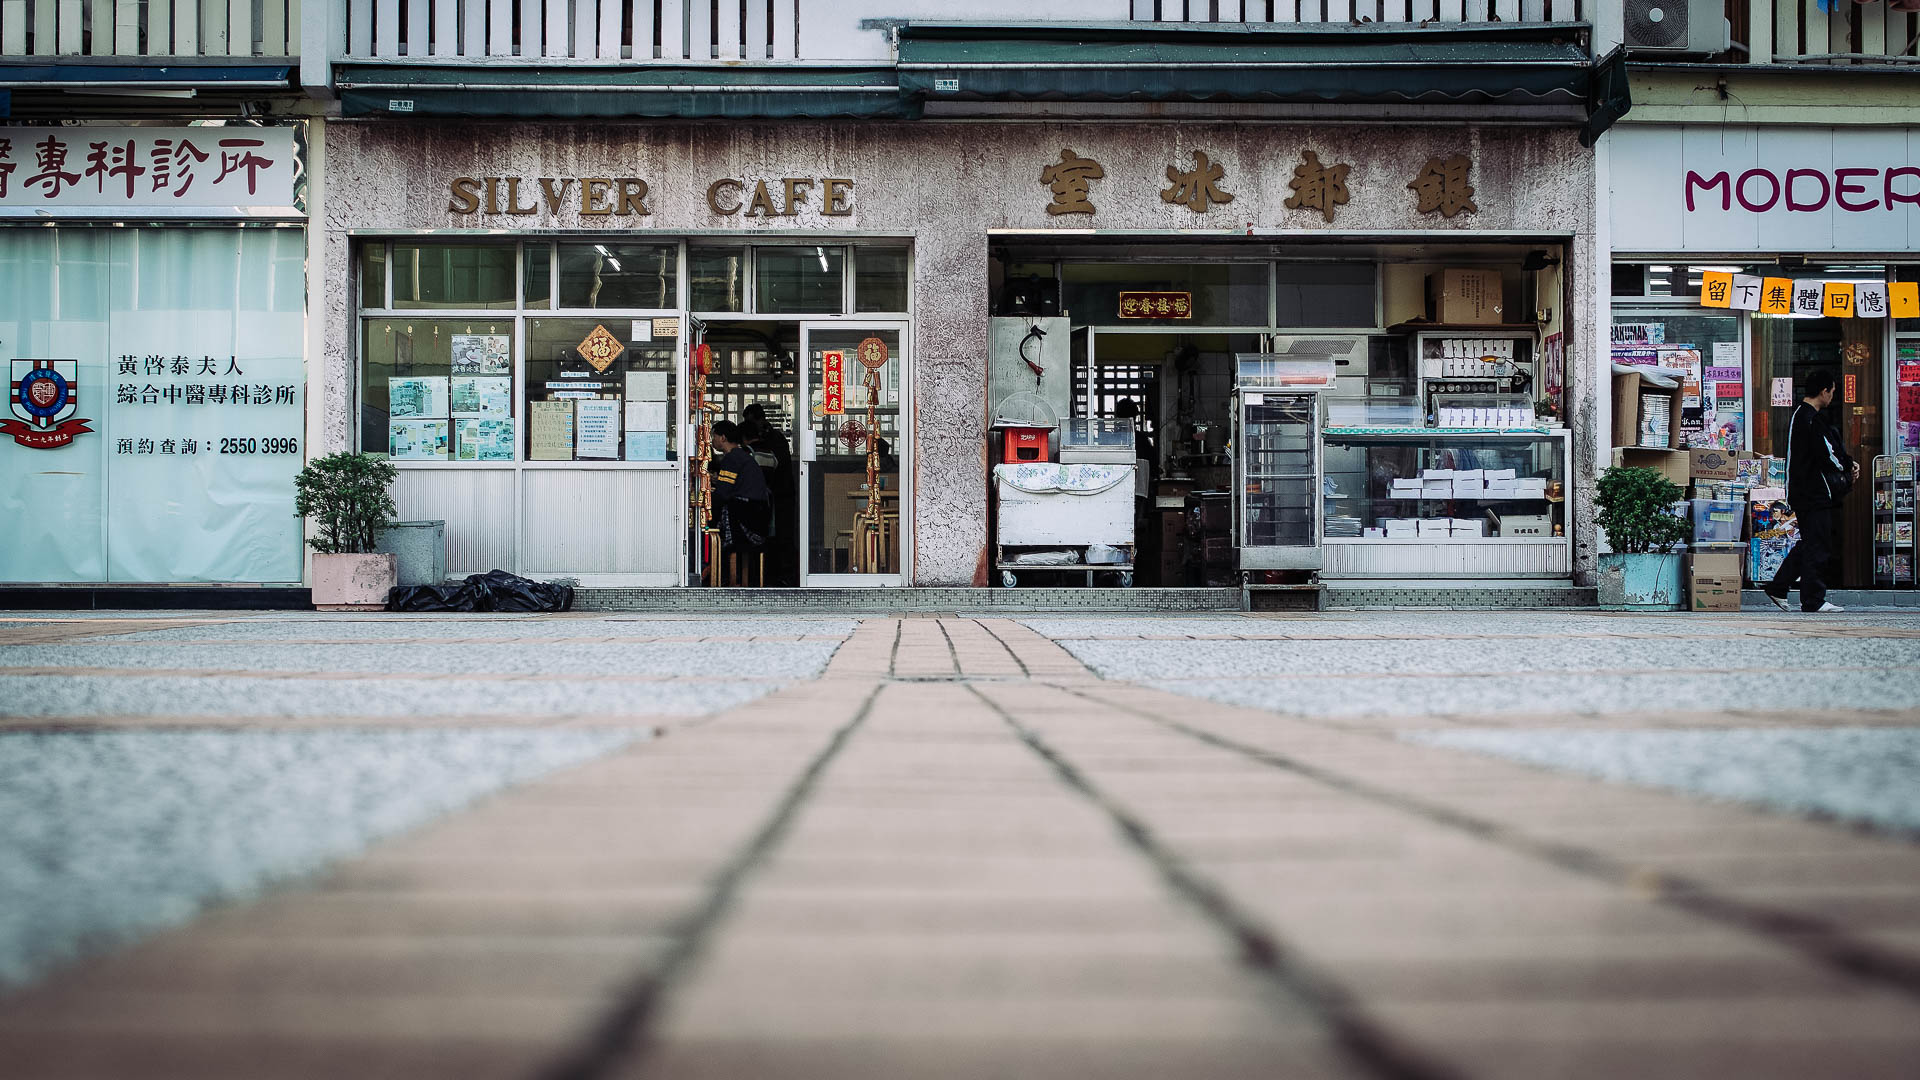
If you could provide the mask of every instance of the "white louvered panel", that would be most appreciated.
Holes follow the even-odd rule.
[[[517,55],[524,57],[539,57],[543,51],[541,0],[519,0],[519,18],[520,36]]]
[[[430,19],[432,26],[432,35],[427,51],[434,56],[452,56],[458,54],[458,32],[459,8],[457,0],[431,0]]]
[[[596,0],[573,0],[572,13],[571,56],[582,59],[590,59],[595,56],[598,31],[598,17]]]
[[[376,12],[374,54],[379,58],[395,58],[399,57],[400,30],[399,23],[400,17],[399,0],[375,0]]]
[[[81,52],[81,29],[92,22],[92,41],[85,50],[93,56],[107,56],[113,52],[113,0],[88,0],[88,9],[81,8],[81,0],[60,0],[60,10],[52,27],[54,31],[54,49],[62,56],[79,56]]]
[[[267,56],[288,56],[287,28],[289,24],[286,0],[263,0],[262,13],[260,54]]]
[[[699,62],[713,59],[713,30],[710,4],[705,0],[691,0],[685,6],[686,27],[688,46],[687,59]]]
[[[684,40],[685,28],[685,0],[659,0],[658,7],[660,50],[659,55],[662,60],[673,60],[684,59],[687,54]]]
[[[26,55],[27,4],[25,0],[0,0],[0,53],[10,56]]]
[[[348,55],[357,58],[373,56],[373,0],[349,0]]]
[[[487,30],[488,0],[460,0],[460,8],[462,25],[459,55],[471,57],[488,55],[488,34]]]
[[[252,0],[230,0],[229,9],[228,55],[237,56],[251,56],[253,47]]]
[[[1464,21],[1464,7],[1463,0],[1440,0],[1438,7],[1438,20],[1447,23],[1458,23]]]
[[[1886,4],[1857,8],[1861,24],[1861,43],[1859,51],[1869,55],[1885,55],[1887,51],[1886,21],[1887,17]]]
[[[717,4],[715,33],[717,58],[727,60],[739,59],[741,55],[740,39],[742,22],[740,6],[740,0],[718,0]]]
[[[56,47],[57,36],[48,29],[56,25],[54,0],[34,0],[32,51],[33,55],[51,55]]]
[[[623,15],[627,0],[599,0],[596,55],[602,59],[622,59],[622,44],[621,39]]]
[[[1131,9],[1133,21],[1154,21],[1154,0],[1132,0]]]
[[[1323,21],[1321,14],[1321,0],[1299,0],[1294,4],[1295,14],[1295,21],[1302,23],[1319,23]]]
[[[1212,17],[1210,0],[1187,0],[1185,21],[1193,23],[1212,22]]]
[[[173,0],[173,12],[174,50],[179,55],[199,55],[200,46],[198,6],[195,0]]]
[[[139,55],[141,51],[140,44],[140,19],[139,0],[114,0],[115,14],[113,36],[113,51],[120,55]],[[106,6],[107,0],[94,0],[96,9]]]
[[[1488,0],[1463,0],[1461,17],[1463,21],[1472,22],[1487,22]]]
[[[1355,0],[1325,0],[1325,11],[1326,21],[1330,23],[1347,23],[1353,21],[1354,14]]]
[[[794,59],[796,52],[796,11],[798,0],[773,0],[773,50],[772,55],[774,59]]]
[[[566,58],[570,44],[568,18],[569,7],[568,0],[545,0],[543,19],[543,55],[549,58]]]
[[[228,43],[231,29],[227,17],[228,0],[201,0],[199,8],[201,55],[218,57],[228,55]]]
[[[147,10],[148,22],[144,45],[145,54],[149,56],[172,55],[171,28],[171,8],[168,0],[151,0]]]
[[[484,48],[485,55],[497,57],[513,56],[514,52],[512,13],[512,0],[486,0],[487,20]],[[472,47],[477,52],[482,48],[477,38]],[[477,7],[481,0],[468,0]]]
[[[1219,0],[1218,9],[1218,20],[1222,22],[1231,22],[1236,23],[1246,21],[1241,0]]]
[[[403,24],[401,28],[401,53],[410,57],[423,56],[428,53],[431,37],[429,0],[406,0]]]
[[[746,43],[744,55],[750,59],[765,59],[770,55],[768,39],[771,25],[771,7],[776,0],[746,0]]]
[[[1801,26],[1798,6],[1790,0],[1775,0],[1775,56],[1787,55],[1787,56],[1800,54]]]
[[[1534,23],[1547,22],[1547,0],[1523,0],[1521,7],[1521,17],[1523,21]]]
[[[632,16],[632,59],[638,62],[645,62],[653,59],[654,16],[655,0],[630,0]]]

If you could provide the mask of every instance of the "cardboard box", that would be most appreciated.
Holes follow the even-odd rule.
[[[1458,325],[1479,324],[1499,324],[1503,322],[1503,283],[1501,271],[1491,269],[1448,269],[1427,276],[1427,306],[1429,319],[1437,323]]]
[[[1613,448],[1611,464],[1615,466],[1655,468],[1683,490],[1691,480],[1687,474],[1690,467],[1689,454],[1684,451],[1642,448],[1628,446]]]
[[[1485,522],[1479,519],[1451,519],[1450,526],[1450,535],[1455,538],[1464,537],[1483,537]]]
[[[1733,481],[1739,478],[1739,459],[1733,451],[1716,448],[1706,449],[1696,449],[1689,451],[1689,474],[1692,479],[1722,480]]]
[[[1639,448],[1640,444],[1639,426],[1642,396],[1660,396],[1668,402],[1668,449],[1681,449],[1682,406],[1680,394],[1675,390],[1646,387],[1642,376],[1636,372],[1615,373],[1612,380],[1613,446]],[[1684,484],[1686,476],[1677,481]]]
[[[1417,534],[1420,539],[1431,539],[1446,538],[1450,536],[1451,530],[1450,519],[1422,519],[1418,521]]]
[[[1497,516],[1497,535],[1501,537],[1552,537],[1552,522],[1550,514],[1503,514]]]
[[[1687,580],[1690,611],[1739,611],[1741,606],[1742,568],[1743,557],[1739,551],[1725,552],[1693,552],[1683,560],[1683,572]]]

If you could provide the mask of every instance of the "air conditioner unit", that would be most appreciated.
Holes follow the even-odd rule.
[[[1731,47],[1730,24],[1725,15],[1726,0],[1624,0],[1624,45],[1630,53],[1711,54],[1725,52]]]

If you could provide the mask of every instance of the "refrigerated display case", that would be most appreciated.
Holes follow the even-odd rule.
[[[1366,348],[1365,338],[1355,337],[1279,339],[1286,351],[1267,354],[1241,354],[1236,357],[1235,415],[1235,519],[1241,570],[1317,570],[1321,567],[1323,511],[1321,461],[1322,393],[1333,384],[1336,358]]]

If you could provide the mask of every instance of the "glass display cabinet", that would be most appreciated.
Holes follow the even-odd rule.
[[[1328,574],[1359,577],[1566,577],[1571,571],[1571,544],[1566,511],[1568,431],[1452,432],[1437,430],[1346,432],[1331,428],[1323,435],[1324,569]]]
[[[1321,392],[1332,385],[1338,358],[1366,348],[1365,338],[1345,337],[1275,338],[1276,353],[1236,355],[1235,420],[1236,517],[1242,570],[1315,570],[1321,567],[1322,504],[1321,493]]]

